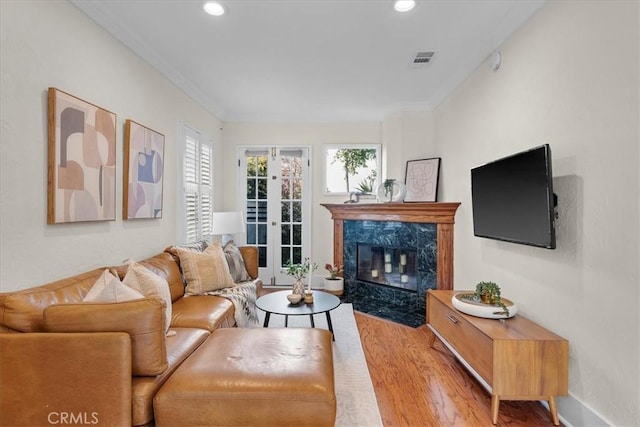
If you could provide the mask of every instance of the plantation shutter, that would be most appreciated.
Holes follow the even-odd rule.
[[[186,243],[190,243],[212,236],[213,200],[213,143],[205,136],[187,126],[184,126],[184,140],[182,169],[183,183],[183,194],[180,198],[183,202],[182,240]]]

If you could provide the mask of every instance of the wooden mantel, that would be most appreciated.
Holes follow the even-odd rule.
[[[424,223],[435,223],[437,227],[437,289],[453,289],[453,229],[455,213],[460,203],[456,202],[439,202],[435,203],[372,203],[368,204],[360,203],[328,204],[321,204],[331,213],[334,224],[333,238],[334,242],[334,264],[344,264],[343,257],[343,242],[344,220],[375,221],[390,221]]]

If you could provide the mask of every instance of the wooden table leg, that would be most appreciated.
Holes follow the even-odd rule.
[[[492,395],[491,406],[491,412],[492,422],[494,425],[497,424],[498,413],[499,411],[500,399],[498,395]]]
[[[550,396],[548,401],[551,418],[553,423],[557,426],[559,425],[559,421],[555,399],[553,396]]]

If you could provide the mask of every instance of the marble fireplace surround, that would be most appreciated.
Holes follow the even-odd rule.
[[[334,263],[344,264],[345,292],[343,299],[354,304],[354,309],[415,327],[424,324],[426,311],[426,289],[453,289],[453,229],[455,213],[460,203],[442,203],[384,203],[362,204],[322,204],[331,213],[334,224]],[[356,252],[358,243],[364,243],[388,246],[414,246],[418,252],[418,288],[417,292],[356,280]]]

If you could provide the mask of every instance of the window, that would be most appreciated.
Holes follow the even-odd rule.
[[[182,143],[181,152],[180,175],[184,181],[178,198],[180,209],[179,219],[180,240],[185,243],[191,243],[212,235],[213,203],[213,143],[208,137],[183,124],[182,128],[183,134],[180,139]]]
[[[324,145],[324,157],[325,161],[324,170],[325,194],[338,195],[348,194],[352,192],[375,193],[377,188],[378,178],[380,174],[380,144],[347,144],[343,145]]]

